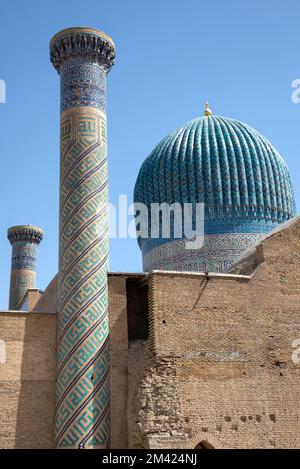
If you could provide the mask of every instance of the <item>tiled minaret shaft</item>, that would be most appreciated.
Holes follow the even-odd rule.
[[[29,288],[35,288],[36,274],[36,265],[37,247],[42,239],[43,237],[43,232],[40,228],[29,225],[22,225],[20,226],[15,226],[8,229],[7,237],[12,246],[11,276],[10,279],[9,304],[9,310],[18,310],[22,299]]]
[[[56,392],[55,445],[59,448],[107,448],[110,444],[109,378],[108,323],[108,296],[107,281],[108,259],[108,210],[106,108],[106,74],[114,63],[115,49],[113,41],[103,32],[94,29],[81,27],[63,30],[54,37],[50,44],[51,61],[60,75],[61,83],[60,214],[58,294],[59,298],[58,349]]]

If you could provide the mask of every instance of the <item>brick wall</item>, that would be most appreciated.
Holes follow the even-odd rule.
[[[128,344],[127,306],[126,299],[126,278],[120,277],[109,277],[109,312],[110,334],[111,341],[110,346],[111,374],[110,376],[111,384],[111,426],[112,438],[111,442],[112,448],[127,448],[127,366]]]
[[[0,340],[5,344],[6,352],[6,362],[0,364],[0,448],[51,448],[53,439],[54,392],[55,386],[55,373],[56,315],[25,313],[0,313]]]
[[[204,446],[241,448],[252,447],[300,447],[299,405],[300,385],[300,365],[292,362],[292,342],[300,336],[300,221],[264,241],[251,256],[251,266],[244,262],[238,273],[248,273],[244,276],[173,273],[153,273],[148,277],[123,274],[109,276],[109,312],[111,335],[111,395],[112,447],[191,448],[200,443]],[[7,312],[0,314],[0,442],[0,448],[50,448],[52,444],[56,348],[56,314]],[[56,293],[55,280],[50,284],[46,297],[37,303],[44,308],[51,304],[50,313],[56,312]],[[144,334],[146,321],[149,321],[149,334]],[[148,319],[145,313],[148,303]],[[132,340],[128,341],[128,329]]]
[[[258,248],[258,269],[249,277],[191,275],[180,273],[153,273],[149,280],[149,347],[153,362],[151,367],[145,363],[137,388],[138,404],[134,417],[144,434],[144,439],[153,447],[170,446],[193,447],[202,442],[217,447],[234,448],[269,447],[300,447],[299,397],[300,393],[300,365],[292,362],[292,342],[300,336],[300,219],[295,224],[265,240]],[[175,381],[176,385],[173,404],[180,414],[174,434],[174,421],[172,413],[164,412],[164,426],[155,433],[153,424],[160,419],[168,401],[168,395]],[[172,369],[172,379],[157,385],[163,375],[160,366],[163,360],[164,366]],[[186,439],[179,437],[185,433]]]

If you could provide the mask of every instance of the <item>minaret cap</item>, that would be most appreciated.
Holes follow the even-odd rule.
[[[7,237],[11,244],[13,244],[18,241],[26,241],[31,242],[37,244],[41,243],[40,242],[43,238],[43,231],[41,228],[34,226],[27,224],[29,225],[23,225],[13,226],[9,228],[7,233]]]
[[[206,102],[205,107],[204,115],[208,117],[208,116],[212,116],[213,113],[212,112],[210,108],[209,107],[208,102]]]
[[[113,40],[106,34],[103,31],[88,27],[75,27],[62,30],[53,37],[50,43],[50,58],[53,65],[59,74],[62,63],[71,58],[86,58],[93,62],[97,62],[108,72],[114,63],[115,57],[115,46]]]

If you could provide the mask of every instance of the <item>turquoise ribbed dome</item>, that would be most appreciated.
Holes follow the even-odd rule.
[[[204,116],[193,120],[171,133],[158,144],[144,162],[139,172],[134,191],[134,201],[145,204],[149,207],[151,203],[200,202],[205,203],[205,233],[252,232],[266,232],[295,215],[295,205],[293,189],[287,165],[268,140],[251,127],[237,120],[218,116]],[[158,241],[148,240],[144,246],[145,251],[165,240]],[[144,240],[139,239],[140,246],[144,245]]]

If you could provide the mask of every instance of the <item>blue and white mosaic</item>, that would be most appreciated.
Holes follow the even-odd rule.
[[[106,108],[106,73],[98,62],[90,63],[83,58],[74,58],[63,63],[60,70],[61,82],[61,112],[67,109],[80,106],[89,106],[97,108],[104,112]]]
[[[14,269],[27,269],[35,271],[36,267],[37,247],[36,243],[23,242],[15,242],[13,245],[12,259],[12,263],[11,268]]]
[[[194,250],[186,249],[186,240],[182,239],[168,242],[154,248],[143,255],[143,267],[144,271],[149,272],[153,270],[195,271],[212,272],[225,272],[241,257],[246,250],[265,236],[262,234],[234,233],[236,234],[228,234],[206,235],[204,245],[201,249]]]

